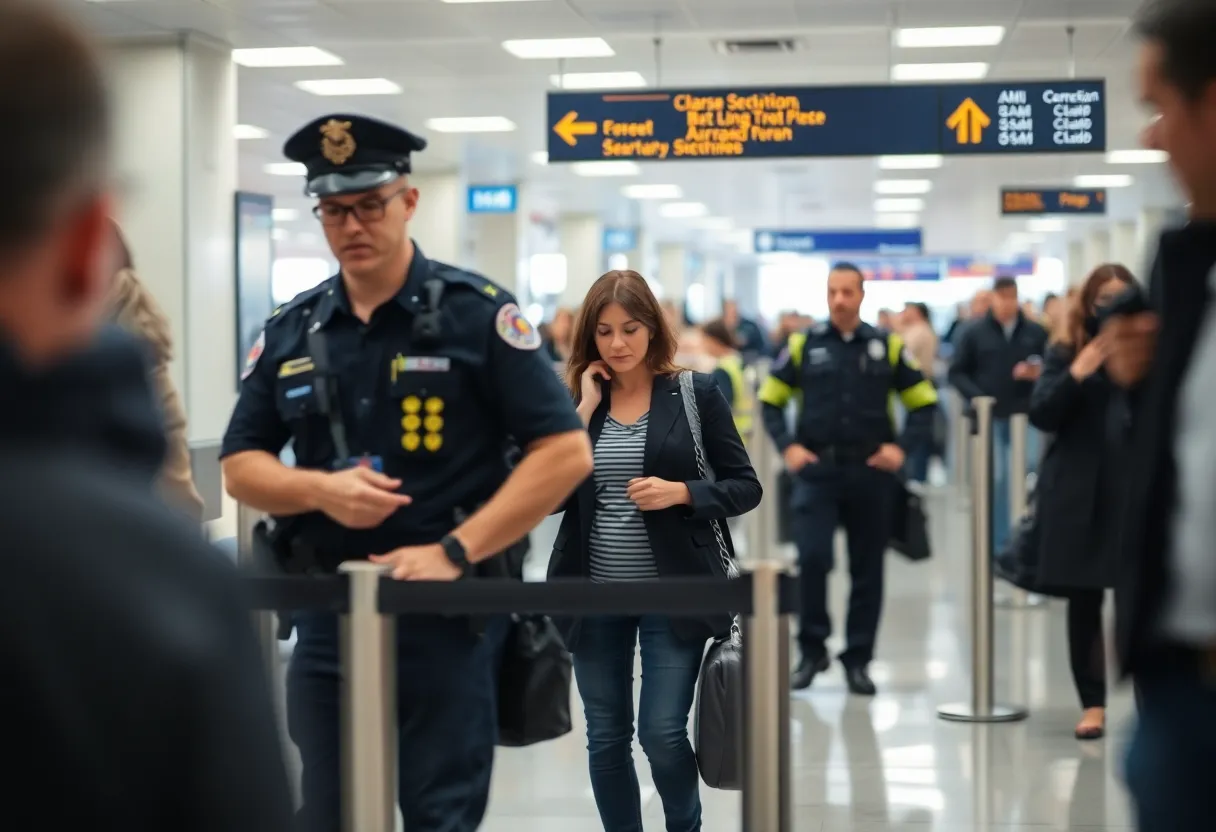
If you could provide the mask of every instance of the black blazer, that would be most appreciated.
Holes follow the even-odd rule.
[[[1149,287],[1149,301],[1160,317],[1155,354],[1144,384],[1130,395],[1131,417],[1127,460],[1130,479],[1122,526],[1122,545],[1116,589],[1116,632],[1119,657],[1124,673],[1135,673],[1154,652],[1156,628],[1167,589],[1166,559],[1169,525],[1175,504],[1176,466],[1173,453],[1177,399],[1211,298],[1207,276],[1216,264],[1216,223],[1193,223],[1189,227],[1163,233]]]
[[[717,480],[711,483],[699,477],[695,456],[695,447],[676,376],[655,377],[647,429],[642,475],[688,484],[692,505],[642,513],[659,576],[724,575],[711,521],[717,519],[732,558],[735,550],[724,519],[744,514],[759,505],[763,491],[735,426],[729,405],[710,375],[694,374],[694,390],[701,421],[706,458]],[[596,508],[594,474],[568,498],[548,569],[549,578],[589,578],[589,541]],[[728,633],[731,618],[724,614],[705,618],[672,620],[673,631],[682,639],[701,641]],[[589,431],[593,444],[599,439],[609,408],[609,399],[606,395],[590,421]],[[571,651],[576,647],[579,629],[577,620],[559,621]]]

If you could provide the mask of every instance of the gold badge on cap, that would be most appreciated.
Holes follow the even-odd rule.
[[[348,121],[340,121],[336,119],[331,119],[319,128],[323,136],[322,143],[322,154],[327,160],[336,165],[343,165],[353,156],[356,150],[356,143],[350,132],[352,123]]]

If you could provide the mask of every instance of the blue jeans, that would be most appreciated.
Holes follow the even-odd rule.
[[[993,452],[992,457],[992,553],[994,557],[1003,550],[1008,541],[1015,518],[1010,517],[1010,466],[1011,432],[1009,419],[994,419],[992,423]],[[1036,472],[1039,459],[1039,432],[1028,426],[1026,444],[1026,470],[1028,474]]]
[[[1216,792],[1212,787],[1212,770],[1216,760],[1216,680],[1205,680],[1193,671],[1176,670],[1135,677],[1139,695],[1137,725],[1127,753],[1126,779],[1135,803],[1139,832],[1169,832],[1210,829],[1216,813]]]
[[[643,832],[639,784],[632,754],[634,727],[633,675],[636,645],[641,645],[642,678],[637,735],[650,764],[655,787],[664,807],[667,832],[696,832],[702,828],[698,765],[686,730],[705,644],[679,640],[672,631],[668,619],[662,616],[614,617],[584,618],[573,657],[576,682],[583,701],[587,725],[590,776],[595,800],[605,832]]]
[[[487,806],[497,729],[496,672],[506,623],[495,618],[481,636],[474,633],[467,618],[443,618],[435,616],[403,616],[397,619],[399,801],[407,829],[416,832],[472,832],[479,826]],[[298,639],[287,675],[287,707],[289,731],[301,754],[303,803],[297,821],[302,832],[340,832],[342,821],[340,714],[341,676],[337,622],[333,615],[312,614],[295,617]]]

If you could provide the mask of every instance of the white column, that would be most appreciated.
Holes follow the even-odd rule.
[[[467,217],[469,241],[473,269],[506,288],[518,297],[522,297],[518,270],[521,246],[518,213],[504,214],[472,214]]]
[[[1084,283],[1087,273],[1086,247],[1084,242],[1080,240],[1073,240],[1068,243],[1067,272],[1068,286],[1073,287],[1080,287]]]
[[[1135,271],[1137,267],[1137,231],[1136,224],[1131,222],[1117,222],[1110,228],[1110,260],[1115,263],[1120,263]]]
[[[1156,255],[1159,239],[1162,232],[1169,224],[1169,211],[1161,208],[1146,208],[1141,211],[1137,221],[1134,264],[1128,263],[1142,283],[1147,283],[1152,262]]]
[[[586,214],[568,214],[559,219],[559,235],[560,251],[566,257],[567,271],[567,284],[562,296],[562,305],[573,308],[581,305],[590,287],[603,273],[603,225],[598,215]]]
[[[1105,229],[1097,229],[1090,232],[1085,239],[1085,256],[1086,262],[1085,273],[1087,274],[1099,265],[1110,261],[1111,246],[1110,233]]]
[[[688,275],[688,260],[685,246],[677,244],[661,244],[658,248],[658,275],[649,276],[658,283],[661,288],[662,299],[673,301],[679,309],[683,304]]]
[[[127,237],[137,272],[168,317],[176,350],[169,374],[184,399],[190,441],[197,445],[219,442],[236,398],[238,369],[234,261],[234,193],[237,187],[237,152],[233,131],[236,120],[236,73],[229,46],[200,36],[177,34],[157,39],[107,45],[104,57],[114,98],[116,165],[124,189],[117,217]],[[235,508],[228,502],[213,534],[235,534]]]
[[[462,177],[458,173],[416,174],[409,176],[411,185],[419,190],[419,204],[409,229],[410,235],[428,258],[454,265],[472,267],[471,258],[465,246],[466,187]]]
[[[735,261],[733,268],[733,284],[731,296],[737,301],[741,314],[759,320],[761,316],[760,298],[758,272],[758,265],[753,261]],[[764,325],[774,326],[776,321],[770,320],[765,320]]]

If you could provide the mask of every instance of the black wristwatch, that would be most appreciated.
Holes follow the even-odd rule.
[[[467,573],[470,566],[467,556],[467,551],[463,544],[456,538],[451,535],[446,535],[440,539],[440,544],[447,558],[463,572]]]

